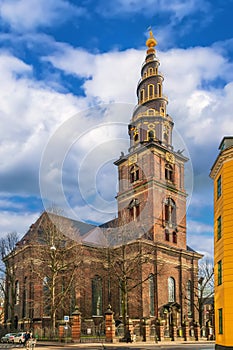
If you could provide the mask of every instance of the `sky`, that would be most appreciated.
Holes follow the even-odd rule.
[[[213,188],[209,173],[218,153],[218,147],[223,136],[233,135],[233,28],[232,24],[233,0],[117,0],[113,1],[99,0],[0,0],[0,211],[0,236],[16,230],[21,237],[47,206],[56,206],[62,209],[67,216],[90,223],[102,223],[116,216],[117,170],[113,163],[129,147],[127,129],[136,101],[136,88],[146,51],[145,43],[150,26],[158,43],[156,50],[161,63],[160,70],[165,75],[164,92],[169,98],[168,112],[175,122],[174,142],[189,158],[186,180],[188,194],[187,213],[188,245],[211,259],[213,252]]]

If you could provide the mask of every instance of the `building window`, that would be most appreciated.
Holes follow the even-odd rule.
[[[151,66],[148,71],[148,75],[153,75],[153,68]]]
[[[92,315],[97,316],[101,316],[102,314],[102,280],[100,276],[95,276],[93,280],[92,278]]]
[[[154,140],[155,136],[155,134],[154,130],[149,130],[148,133],[148,137],[149,141]]]
[[[175,230],[173,233],[173,243],[177,243],[177,233]]]
[[[153,98],[154,94],[154,85],[150,84],[149,86],[148,84],[148,94],[149,98]]]
[[[217,266],[218,264],[218,285],[221,285],[222,283],[222,261],[220,261],[222,260],[218,261]]]
[[[219,327],[218,332],[219,334],[223,334],[223,311],[221,307],[219,310],[218,308],[218,315]]]
[[[221,238],[222,234],[222,219],[220,215],[217,220],[217,239],[219,240]]]
[[[221,176],[219,176],[217,180],[217,198],[219,198],[221,196],[222,192],[222,185]]]
[[[169,232],[166,228],[165,233],[165,240],[168,241],[169,241]]]
[[[15,304],[19,304],[20,296],[20,295],[19,292],[20,294],[19,287],[19,283],[18,279],[15,283]]]
[[[175,302],[175,279],[173,277],[169,277],[168,280],[168,302]]]
[[[157,86],[158,90],[158,96],[161,97],[162,93],[162,88],[160,83],[159,82]]]
[[[192,294],[192,290],[191,286],[192,286],[190,279],[187,283],[187,308],[188,316],[191,316],[192,314],[191,302]]]
[[[138,180],[139,180],[139,168],[137,166],[133,166],[132,168],[131,166],[130,173],[130,182],[132,183]]]
[[[28,300],[27,293],[27,277],[24,278],[23,293],[22,308],[22,317],[26,317],[27,315],[27,298]]]
[[[150,274],[149,279],[149,301],[150,305],[149,303],[150,309],[150,316],[154,316],[155,314],[155,305],[154,296],[155,290],[154,279],[154,275],[152,274]]]
[[[130,215],[131,220],[135,220],[139,217],[140,213],[140,209],[139,200],[137,199],[133,199],[130,203],[128,207]]]
[[[49,316],[50,314],[51,309],[50,308],[51,298],[50,291],[51,285],[49,277],[45,276],[43,280],[43,303],[43,311],[45,316]]]
[[[144,89],[140,90],[140,102],[143,102],[144,100]]]
[[[170,198],[168,198],[165,202],[165,224],[169,226],[170,227],[175,227],[176,225],[176,206],[174,201]]]
[[[173,181],[173,168],[171,164],[166,164],[165,167],[165,179],[169,181]]]

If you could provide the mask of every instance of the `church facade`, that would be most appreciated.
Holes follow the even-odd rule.
[[[151,32],[146,44],[147,48],[146,57],[141,69],[141,77],[137,86],[137,96],[138,102],[133,112],[128,128],[130,143],[128,154],[123,154],[114,162],[118,169],[119,189],[117,194],[118,218],[99,227],[44,212],[17,245],[15,250],[5,260],[10,272],[14,266],[14,278],[7,277],[7,288],[5,308],[5,323],[19,329],[32,328],[42,332],[50,326],[54,315],[54,325],[66,315],[71,315],[77,306],[82,316],[82,329],[84,333],[89,329],[92,334],[103,329],[104,313],[111,304],[117,328],[126,323],[130,326],[133,333],[142,336],[141,324],[146,322],[151,327],[161,322],[164,326],[164,336],[171,339],[173,326],[178,330],[185,323],[191,327],[198,320],[196,293],[198,286],[198,261],[202,256],[186,245],[186,199],[187,195],[184,185],[184,167],[188,159],[180,152],[173,149],[172,136],[174,123],[172,118],[167,112],[168,99],[163,93],[163,75],[159,70],[160,62],[156,55],[156,41]],[[65,248],[70,249],[69,255],[64,254]],[[100,244],[93,244],[97,237]]]

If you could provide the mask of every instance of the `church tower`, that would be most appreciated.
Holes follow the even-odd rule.
[[[127,155],[122,155],[114,164],[118,166],[119,190],[117,195],[119,223],[135,221],[141,236],[155,242],[177,247],[186,250],[186,192],[184,186],[184,164],[188,159],[179,152],[174,151],[172,143],[173,121],[167,110],[168,99],[163,93],[163,75],[159,70],[160,62],[156,55],[155,47],[157,43],[151,31],[150,36],[146,42],[147,48],[146,57],[141,69],[141,77],[137,86],[137,97],[138,101],[133,113],[128,129],[130,141],[130,147]]]

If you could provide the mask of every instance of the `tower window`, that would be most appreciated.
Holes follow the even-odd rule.
[[[222,192],[222,185],[221,176],[219,176],[217,180],[217,199],[221,196]]]
[[[154,94],[154,85],[150,84],[148,87],[148,92],[149,98],[153,98]]]
[[[155,138],[155,134],[153,130],[149,130],[148,133],[148,138],[149,140],[153,140]]]
[[[133,199],[130,203],[128,207],[129,211],[130,217],[132,220],[137,220],[135,219],[139,218],[140,212],[139,200],[137,199]]]
[[[160,82],[157,86],[158,92],[158,96],[161,97],[162,93],[162,88]]]
[[[188,315],[191,316],[192,312],[191,303],[192,305],[191,301],[192,293],[192,287],[191,289],[192,284],[190,280],[187,283],[187,307]]]
[[[173,243],[177,243],[177,232],[174,231],[173,234]]]
[[[171,164],[166,164],[165,167],[165,179],[169,181],[173,181],[173,168]]]
[[[170,198],[168,198],[165,202],[165,224],[169,226],[170,227],[175,227],[176,225],[176,206],[174,201]]]
[[[169,232],[166,228],[165,233],[165,240],[168,241],[169,241]]]
[[[143,102],[144,100],[144,89],[140,90],[140,102]]]
[[[130,182],[132,183],[139,180],[139,168],[135,166],[133,166],[130,170]]]
[[[153,75],[153,68],[150,67],[148,71],[148,75]]]

